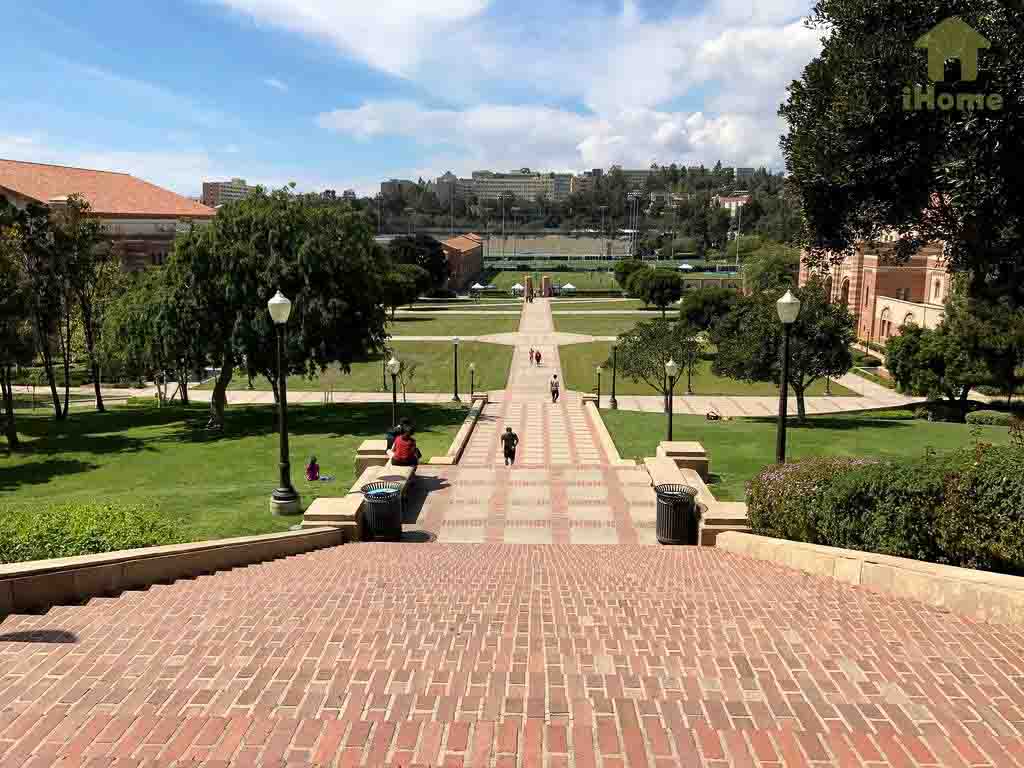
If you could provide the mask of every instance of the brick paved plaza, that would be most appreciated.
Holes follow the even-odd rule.
[[[544,366],[531,368],[525,347],[516,347],[510,386],[488,406],[458,467],[425,466],[403,544],[352,544],[27,615],[10,615],[0,622],[0,766],[428,766],[613,768],[837,766],[1024,766],[1024,634],[1016,627],[980,624],[949,613],[713,549],[653,547],[654,500],[644,470],[610,466],[578,397],[567,393],[552,406],[545,383],[558,365],[557,345],[543,343],[552,323],[546,301],[525,307],[522,333],[543,352]],[[509,424],[523,439],[515,467],[503,467],[497,437]]]

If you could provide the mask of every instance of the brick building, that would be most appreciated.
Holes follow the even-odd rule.
[[[893,237],[887,234],[879,243],[858,243],[853,254],[824,272],[825,282],[833,301],[845,303],[856,319],[857,336],[862,340],[883,344],[888,338],[899,333],[902,326],[911,323],[927,328],[934,328],[941,322],[950,287],[950,277],[945,266],[942,243],[927,245],[906,263],[894,264],[887,259]],[[804,285],[812,273],[802,259],[799,280]]]
[[[483,241],[481,237],[473,233],[453,237],[441,243],[447,259],[450,272],[448,286],[453,290],[462,290],[466,288],[483,272]]]
[[[102,221],[108,235],[119,251],[123,269],[131,271],[163,263],[170,251],[178,228],[192,222],[211,220],[215,215],[214,209],[127,174],[123,173],[0,159],[0,195],[21,209],[33,202],[53,207],[64,205],[68,197],[76,194],[88,201],[92,214]]]
[[[257,187],[247,185],[245,179],[235,178],[229,181],[203,181],[202,203],[207,206],[214,207],[227,203],[241,201],[256,191]]]

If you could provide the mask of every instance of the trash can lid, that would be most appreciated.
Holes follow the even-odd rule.
[[[697,498],[698,490],[690,486],[678,484],[659,484],[654,489],[658,496],[663,496],[679,497],[688,496],[692,498]]]

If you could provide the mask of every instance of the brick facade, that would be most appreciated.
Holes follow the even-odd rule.
[[[481,237],[473,233],[463,234],[442,242],[442,247],[447,258],[450,274],[448,284],[452,290],[462,290],[468,287],[483,271],[483,242]]]

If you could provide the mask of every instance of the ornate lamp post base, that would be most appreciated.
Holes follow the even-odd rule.
[[[293,490],[287,490],[277,489],[272,494],[270,500],[270,510],[273,515],[278,516],[290,516],[302,514],[301,499],[297,492]]]

